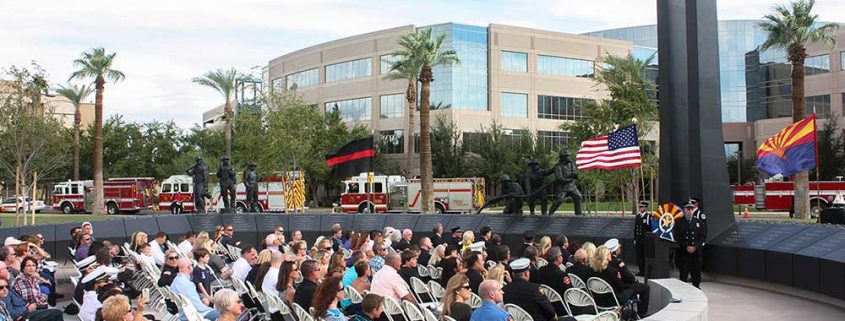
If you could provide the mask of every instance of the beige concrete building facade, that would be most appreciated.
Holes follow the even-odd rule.
[[[56,95],[50,95],[48,96],[44,96],[45,106],[45,113],[59,120],[67,128],[73,128],[75,109],[74,105],[65,97]],[[90,126],[94,123],[94,103],[82,103],[79,105],[81,117],[80,123],[81,131],[87,131]]]
[[[537,135],[539,143],[557,145],[564,144],[568,138],[559,128],[561,123],[581,117],[575,103],[581,99],[600,99],[607,95],[591,78],[605,55],[629,55],[633,46],[631,42],[497,24],[481,27],[449,23],[422,27],[432,29],[434,34],[445,34],[444,48],[456,50],[462,61],[457,65],[435,68],[432,86],[432,106],[448,106],[431,112],[433,118],[442,115],[452,120],[466,137],[494,123],[514,132],[527,130]],[[272,92],[293,90],[307,102],[324,112],[337,106],[345,120],[366,125],[384,138],[403,142],[386,152],[397,159],[404,159],[403,152],[409,138],[407,104],[404,98],[407,82],[403,80],[384,80],[394,51],[400,49],[395,40],[404,35],[413,32],[417,27],[409,25],[354,36],[305,48],[273,59],[264,70],[265,90]],[[412,132],[419,133],[419,120],[416,112],[416,127]],[[655,140],[659,136],[655,131],[646,139]]]

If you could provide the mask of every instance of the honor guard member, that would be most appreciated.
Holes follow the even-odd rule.
[[[637,276],[644,276],[645,256],[645,241],[647,233],[651,232],[650,219],[651,214],[648,210],[649,202],[645,201],[641,201],[638,205],[638,213],[634,220],[634,241],[636,253],[636,262],[639,268]]]
[[[684,217],[676,221],[673,231],[675,240],[678,242],[679,247],[675,255],[676,261],[680,274],[680,280],[684,282],[690,281],[694,287],[699,288],[701,280],[701,268],[702,248],[705,238],[703,225],[699,220],[694,217],[695,205],[691,203],[687,203],[684,207]]]
[[[539,284],[529,282],[530,274],[529,268],[530,264],[530,260],[526,258],[521,258],[510,262],[512,277],[512,282],[508,284],[503,288],[504,294],[504,303],[509,304],[514,304],[522,308],[531,316],[534,321],[547,321],[556,319],[556,312],[549,300],[542,292]]]
[[[512,316],[497,305],[503,302],[502,285],[499,281],[489,279],[482,282],[479,286],[478,294],[482,301],[481,306],[474,311],[471,316],[470,321],[513,321]]]
[[[462,243],[462,239],[463,233],[462,229],[460,226],[456,226],[451,229],[452,234],[451,238],[448,243],[449,245],[453,245],[460,250],[461,248],[460,244]]]
[[[703,234],[705,238],[705,243],[706,241],[706,235],[707,231],[706,220],[706,215],[702,212],[701,207],[701,202],[696,198],[690,198],[688,203],[692,203],[695,207],[694,211],[693,212],[693,217],[694,217],[699,220],[701,224],[704,231]]]

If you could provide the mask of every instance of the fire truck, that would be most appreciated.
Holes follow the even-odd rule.
[[[139,178],[112,178],[104,181],[103,188],[105,208],[108,214],[129,213],[134,214],[141,210],[150,208],[152,204],[152,191],[156,183],[155,178],[143,177]],[[53,208],[67,214],[81,212],[91,212],[93,197],[93,180],[69,181],[61,183],[55,185],[52,200]]]
[[[174,175],[162,181],[159,196],[159,205],[161,210],[168,211],[174,214],[186,213],[195,211],[192,177],[186,175]],[[262,177],[258,187],[258,201],[260,206],[254,210],[261,212],[284,212],[286,208],[285,186],[288,181],[286,176],[275,174]],[[211,199],[205,201],[207,210],[214,211],[219,211],[224,205],[218,184],[209,182]],[[247,211],[245,184],[239,182],[236,186],[236,202],[235,207],[238,212],[243,212]]]
[[[753,206],[758,209],[763,209],[775,211],[789,211],[791,215],[794,211],[794,182],[776,182],[774,181],[761,184],[750,184],[734,186],[734,204],[740,205]],[[819,181],[809,183],[809,188],[811,212],[812,217],[818,217],[821,210],[830,206],[837,194],[845,192],[845,182],[839,181]]]
[[[421,179],[406,179],[400,176],[371,175],[364,173],[344,181],[344,191],[340,196],[342,211],[348,213],[368,213],[375,212],[379,213],[394,212],[417,212],[421,210]],[[473,211],[481,206],[484,201],[484,178],[435,178],[433,182],[434,213],[464,213]]]

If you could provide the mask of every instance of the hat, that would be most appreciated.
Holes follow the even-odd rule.
[[[530,264],[530,260],[527,258],[521,258],[511,261],[509,265],[513,273],[519,273],[524,272],[528,270]]]
[[[476,242],[470,245],[470,250],[472,251],[476,251],[481,252],[485,250],[485,242],[483,241],[478,241],[480,242]]]
[[[647,207],[651,204],[647,201],[640,201],[639,203],[639,207]]]
[[[4,244],[5,246],[16,245],[24,243],[24,242],[20,240],[15,238],[15,237],[10,236],[6,238]]]
[[[79,271],[82,271],[96,264],[96,257],[94,256],[89,256],[84,259],[79,261],[75,263],[76,266]]]
[[[605,242],[604,245],[605,246],[612,252],[615,252],[620,246],[619,240],[615,238],[612,238]]]
[[[80,282],[86,283],[94,281],[106,280],[110,278],[115,278],[118,273],[119,273],[119,269],[111,267],[103,266],[98,266],[94,271],[84,277]]]
[[[453,227],[451,230],[452,233],[461,232],[462,232],[462,228],[459,226],[455,226],[457,227]]]
[[[531,230],[525,230],[522,235],[524,239],[531,239],[535,238],[535,233]]]
[[[697,206],[691,201],[688,201],[688,202],[684,204],[684,208],[693,208]]]
[[[87,225],[91,225],[93,227],[92,223],[87,221],[86,221],[82,223],[81,226],[82,227],[86,226]]]

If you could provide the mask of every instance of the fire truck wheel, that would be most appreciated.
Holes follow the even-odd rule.
[[[358,213],[370,213],[374,212],[373,209],[373,205],[368,203],[363,203],[365,204],[360,204],[358,208]]]
[[[816,219],[819,217],[821,211],[825,209],[826,207],[824,204],[817,200],[812,200],[810,206],[810,214],[811,218]]]
[[[111,202],[106,205],[107,213],[111,215],[120,213],[119,212],[119,210],[116,204],[112,202]]]
[[[246,212],[246,208],[242,203],[238,203],[236,206],[236,212],[239,213],[244,213]]]
[[[444,206],[439,203],[435,203],[435,214],[444,214],[445,212]]]
[[[171,213],[174,214],[181,214],[183,211],[182,207],[178,205],[175,205],[171,206]]]

